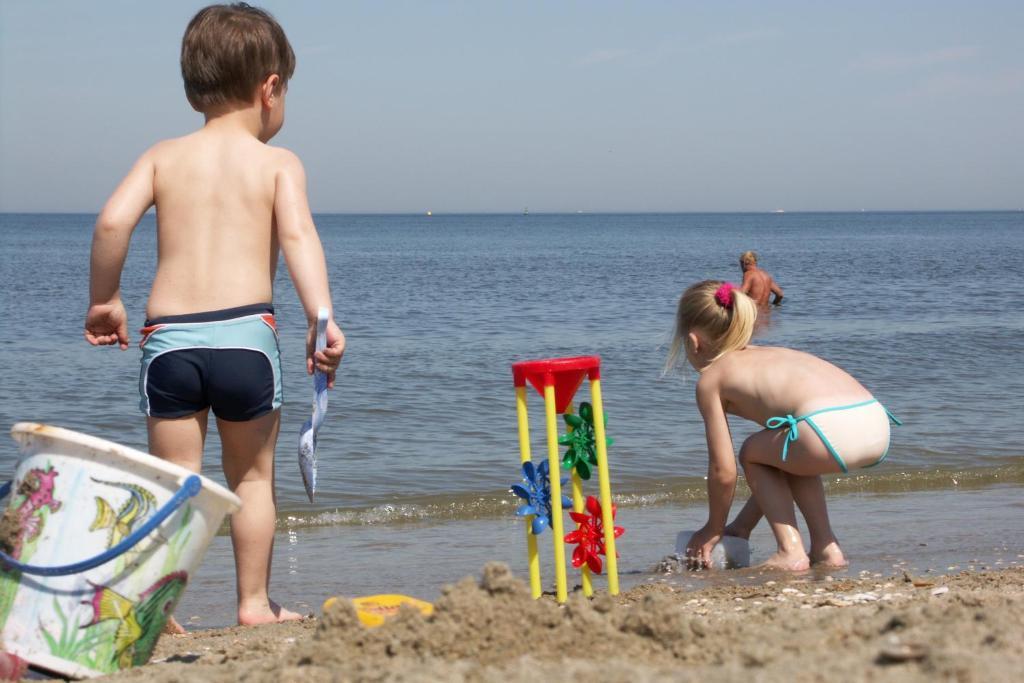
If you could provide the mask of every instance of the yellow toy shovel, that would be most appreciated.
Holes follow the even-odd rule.
[[[417,609],[425,616],[433,614],[433,604],[412,597],[395,594],[381,594],[362,597],[352,598],[351,601],[354,605],[360,621],[367,627],[375,627],[383,624],[385,620],[397,614],[401,605],[407,605]],[[339,600],[344,598],[336,596],[327,599],[323,604],[321,611],[325,611]]]

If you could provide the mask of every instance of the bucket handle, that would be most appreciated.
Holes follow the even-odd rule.
[[[67,565],[52,567],[44,567],[22,563],[0,550],[0,564],[27,574],[42,576],[65,576],[90,570],[112,560],[126,552],[150,534],[168,517],[178,510],[180,506],[200,492],[202,485],[199,476],[192,474],[187,477],[178,491],[140,527],[116,545],[89,559]],[[0,486],[0,499],[5,498],[10,492],[12,481]]]

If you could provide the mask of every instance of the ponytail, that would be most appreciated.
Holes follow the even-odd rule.
[[[712,362],[728,352],[744,348],[752,337],[758,309],[752,299],[729,282],[706,280],[690,286],[680,298],[677,310],[675,331],[664,372],[672,370],[678,363],[683,352],[690,331],[699,330],[707,340],[713,350]]]

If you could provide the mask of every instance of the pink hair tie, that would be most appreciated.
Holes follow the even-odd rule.
[[[721,306],[727,309],[732,309],[734,300],[733,290],[737,288],[731,283],[725,281],[716,291],[714,295],[716,302]]]

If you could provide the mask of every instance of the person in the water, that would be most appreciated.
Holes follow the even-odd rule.
[[[743,272],[741,291],[748,296],[763,310],[767,310],[770,298],[774,297],[771,303],[776,306],[781,304],[785,293],[768,272],[758,266],[758,255],[752,251],[747,251],[740,255],[740,265]]]

